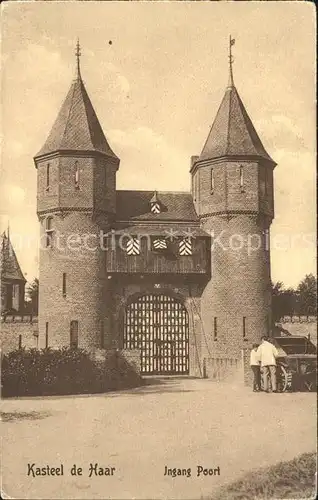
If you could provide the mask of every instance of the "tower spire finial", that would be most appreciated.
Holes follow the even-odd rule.
[[[77,62],[77,78],[80,79],[81,79],[80,66],[80,59],[81,53],[79,41],[79,39],[78,37],[77,41],[75,53]]]
[[[234,87],[233,73],[233,69],[232,67],[234,59],[233,60],[232,51],[232,47],[235,43],[235,39],[232,38],[230,34],[229,41],[229,78],[228,87]]]

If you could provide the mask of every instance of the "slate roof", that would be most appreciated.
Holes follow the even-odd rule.
[[[249,117],[242,101],[234,85],[231,85],[227,88],[224,96],[202,151],[199,160],[213,159],[226,156],[257,156],[274,162],[266,151]]]
[[[49,135],[44,145],[34,158],[60,150],[71,150],[100,152],[117,159],[117,157],[110,147],[107,141],[92,104],[79,74],[72,84]]]
[[[7,279],[10,280],[19,280],[25,282],[27,282],[23,275],[14,250],[9,237],[3,232],[0,239],[0,270],[1,280]]]
[[[118,221],[140,220],[159,222],[160,221],[183,221],[200,222],[194,207],[192,195],[186,192],[167,192],[161,191],[157,192],[157,196],[160,201],[162,208],[160,214],[155,214],[150,211],[150,202],[154,195],[154,191],[138,191],[120,190],[116,192],[116,217]]]

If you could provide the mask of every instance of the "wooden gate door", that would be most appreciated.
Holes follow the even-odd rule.
[[[173,297],[162,294],[151,294],[141,296],[127,306],[126,310],[124,330],[124,349],[140,349],[141,353],[141,372],[144,374],[189,374],[189,329],[188,314],[186,309],[182,303]]]

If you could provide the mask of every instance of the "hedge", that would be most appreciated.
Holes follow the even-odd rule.
[[[97,362],[92,360],[87,352],[81,349],[67,347],[59,349],[19,349],[2,356],[2,397],[19,396],[62,395],[69,394],[96,393],[137,386],[141,384],[141,377],[127,361],[121,356],[119,352],[111,351],[107,353],[105,360]]]

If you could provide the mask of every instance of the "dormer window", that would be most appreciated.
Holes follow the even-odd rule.
[[[79,168],[78,161],[75,161],[74,172],[74,179],[75,189],[79,189]]]
[[[182,256],[188,256],[192,255],[192,239],[190,238],[183,238],[179,243],[179,255]]]
[[[153,196],[150,201],[150,209],[153,214],[157,214],[161,213],[162,209],[162,207],[158,197],[157,191],[155,191]]]
[[[126,247],[126,253],[131,256],[140,255],[140,241],[138,238],[134,237],[130,237],[127,242]]]

